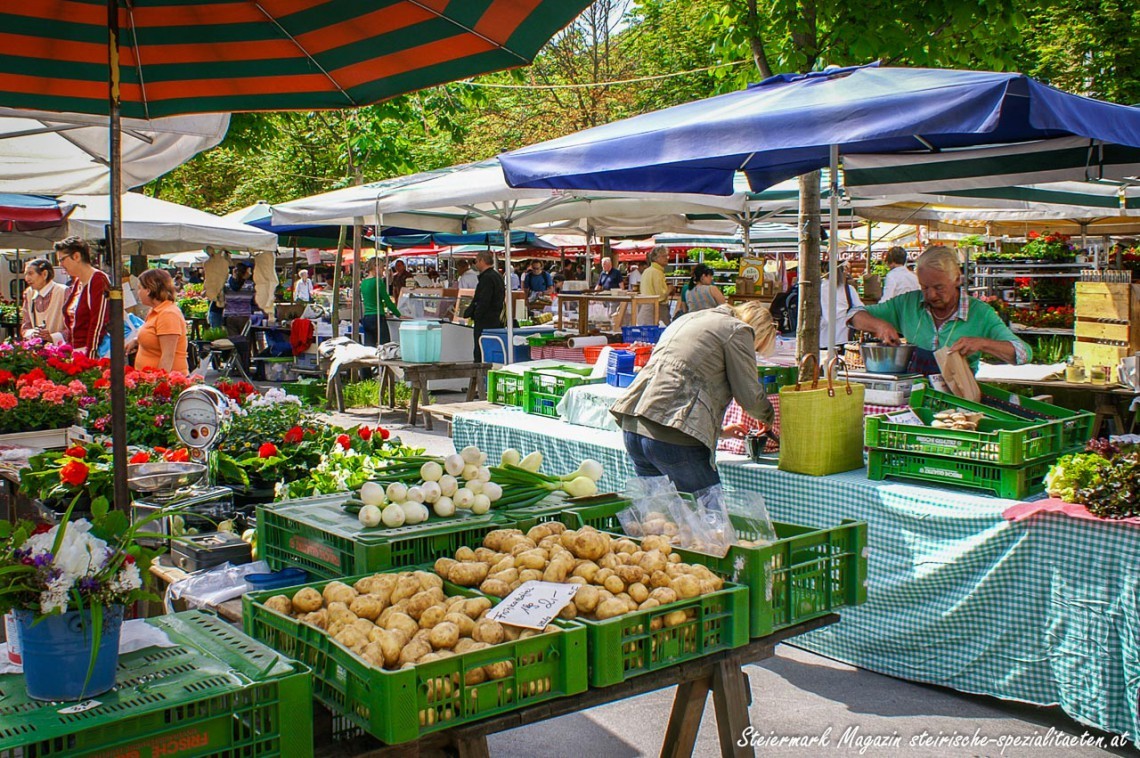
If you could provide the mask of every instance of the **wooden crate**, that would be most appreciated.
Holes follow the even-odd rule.
[[[1078,282],[1076,286],[1076,312],[1074,355],[1090,365],[1115,367],[1121,359],[1140,351],[1140,285],[1124,283]]]

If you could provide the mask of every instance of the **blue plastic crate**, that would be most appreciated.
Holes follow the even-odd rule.
[[[645,325],[639,326],[622,326],[622,341],[626,343],[640,342],[653,344],[657,343],[666,327]]]
[[[607,367],[607,373],[632,373],[634,369],[636,356],[634,352],[622,350],[612,350],[609,355]]]
[[[606,378],[607,384],[622,388],[630,386],[637,375],[633,373],[609,373]]]

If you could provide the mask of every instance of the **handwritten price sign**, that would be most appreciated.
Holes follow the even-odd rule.
[[[488,617],[501,623],[539,630],[545,628],[572,600],[580,585],[535,581],[528,581],[521,585],[488,613]]]

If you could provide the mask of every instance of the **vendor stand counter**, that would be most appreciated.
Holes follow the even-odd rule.
[[[1140,735],[1140,635],[1140,525],[1081,519],[1045,512],[1014,522],[1004,516],[1016,502],[958,490],[868,480],[864,469],[820,478],[779,471],[774,464],[758,464],[737,456],[717,455],[724,485],[763,495],[772,520],[813,525],[833,524],[844,518],[866,520],[869,534],[868,601],[844,612],[841,623],[797,638],[797,644],[815,652],[878,673],[973,693],[1061,708],[1078,721],[1116,734]],[[554,472],[558,462],[595,458],[605,467],[602,490],[620,490],[633,470],[618,433],[594,430],[505,410],[456,416],[453,435],[457,449],[473,443],[493,458],[507,448],[541,452]]]
[[[654,306],[653,325],[660,322],[660,301],[656,295],[642,295],[630,292],[622,292],[616,295],[609,292],[583,292],[581,293],[563,293],[558,296],[558,322],[564,329],[568,328],[568,316],[564,317],[564,307],[569,304],[577,308],[577,333],[583,335],[589,334],[589,308],[591,303],[598,303],[608,306],[607,311],[612,311],[604,323],[602,331],[620,331],[623,325],[628,326],[637,324],[639,306]]]

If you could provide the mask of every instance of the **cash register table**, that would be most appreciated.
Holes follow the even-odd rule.
[[[394,758],[450,749],[461,758],[482,758],[490,755],[486,740],[488,735],[583,711],[672,686],[677,686],[669,721],[664,733],[660,756],[674,758],[692,755],[708,695],[713,694],[721,756],[751,756],[756,754],[750,745],[738,744],[749,724],[750,687],[743,665],[757,663],[773,657],[776,645],[796,635],[835,623],[839,616],[827,615],[777,632],[767,637],[752,640],[747,645],[655,671],[609,687],[593,688],[579,695],[556,699],[471,724],[427,735],[414,742],[387,747],[367,737],[326,747],[322,743],[321,726],[317,726],[318,756],[352,755],[361,758]],[[550,745],[534,745],[536,753],[553,755],[564,752]]]
[[[868,603],[844,611],[841,623],[796,640],[810,650],[881,674],[1040,705],[1059,705],[1078,721],[1118,734],[1140,735],[1137,705],[1140,686],[1140,526],[1042,513],[1013,523],[1002,515],[1016,502],[964,491],[868,480],[863,469],[821,478],[781,472],[772,464],[760,464],[720,452],[717,463],[725,486],[763,494],[773,520],[823,526],[848,518],[867,520],[869,527]],[[506,410],[456,416],[453,434],[457,448],[474,443],[494,459],[506,448],[542,452],[550,471],[569,470],[589,456],[605,467],[602,490],[619,490],[633,471],[617,432],[600,431]]]

